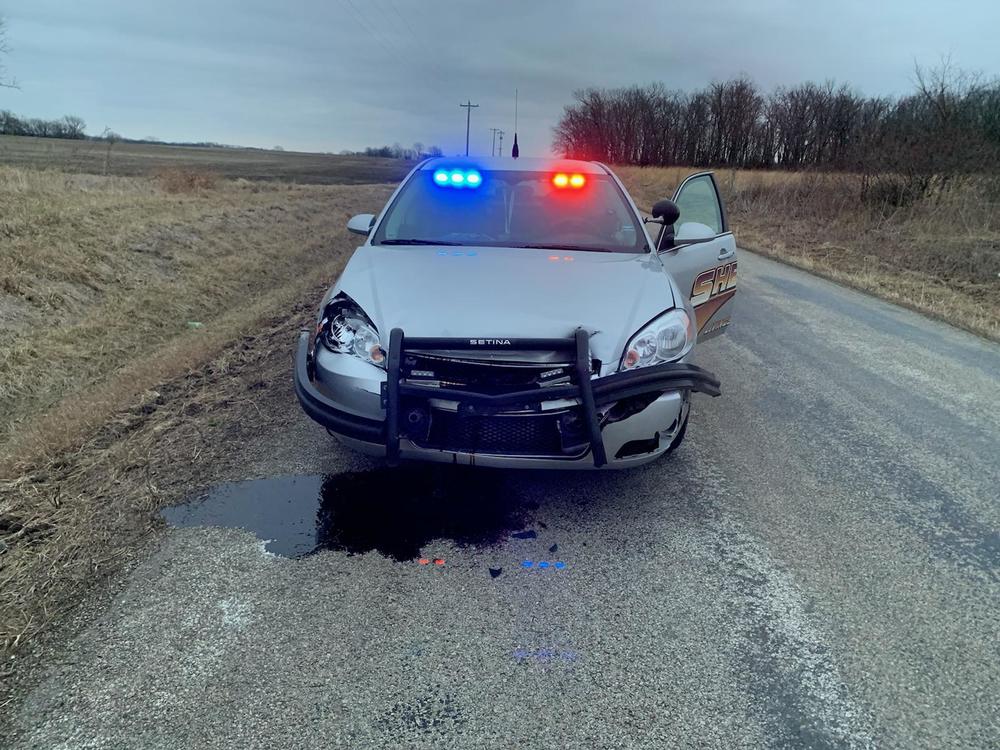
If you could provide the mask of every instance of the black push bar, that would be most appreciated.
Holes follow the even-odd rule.
[[[493,413],[497,411],[538,406],[542,402],[560,399],[580,399],[595,467],[606,465],[607,459],[602,437],[597,406],[648,393],[682,389],[705,393],[713,397],[720,395],[719,381],[708,371],[690,364],[669,363],[613,374],[593,380],[588,333],[579,328],[571,339],[548,339],[407,338],[401,329],[395,328],[390,333],[384,405],[386,412],[386,455],[391,464],[399,461],[399,424],[400,402],[402,396],[433,398],[458,401],[460,412],[475,414]],[[404,353],[423,350],[528,350],[561,351],[574,355],[577,383],[500,394],[492,394],[403,382],[401,368]]]
[[[383,402],[386,420],[361,417],[344,411],[313,384],[309,362],[310,333],[302,332],[296,356],[294,382],[297,397],[309,417],[336,433],[369,443],[384,443],[388,460],[393,464],[399,460],[399,422],[401,397],[435,398],[458,402],[460,412],[468,414],[487,414],[521,408],[530,409],[548,401],[578,398],[583,409],[594,465],[599,467],[607,462],[596,407],[631,397],[674,390],[687,390],[715,397],[721,394],[719,381],[709,372],[694,365],[682,363],[668,363],[612,374],[592,380],[588,333],[578,329],[571,339],[492,339],[406,338],[399,328],[391,330]],[[574,356],[578,383],[540,387],[511,393],[490,394],[402,381],[401,365],[404,353],[420,350],[466,350],[470,349],[563,351]]]

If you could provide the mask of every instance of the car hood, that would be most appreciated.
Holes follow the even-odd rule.
[[[580,326],[591,333],[591,354],[606,363],[617,362],[629,337],[657,314],[675,305],[668,276],[655,254],[629,254],[486,247],[365,246],[357,248],[334,291],[344,291],[358,302],[377,327],[386,346],[390,330],[399,326],[408,336],[472,338],[567,338]]]

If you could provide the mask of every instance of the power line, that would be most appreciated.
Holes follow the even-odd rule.
[[[377,42],[391,57],[395,57],[395,53],[390,45],[384,39],[384,38],[373,29],[366,18],[352,0],[341,0],[342,7],[347,8],[349,12],[364,32]]]
[[[414,31],[413,28],[406,19],[405,19],[397,8],[393,0],[386,0],[389,6],[415,40],[419,42],[417,35]]]
[[[369,0],[370,7],[374,8],[377,20],[381,20],[384,23],[380,27],[381,30],[388,30],[395,37],[397,37],[404,42],[409,43],[410,39],[408,37],[413,36],[412,31],[406,28],[397,12],[392,19],[389,14],[378,0]]]

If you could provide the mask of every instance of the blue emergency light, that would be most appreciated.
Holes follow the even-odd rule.
[[[458,169],[439,169],[434,172],[433,178],[435,183],[440,186],[455,187],[469,187],[474,188],[479,187],[482,183],[482,176],[477,170],[473,169],[466,170]]]

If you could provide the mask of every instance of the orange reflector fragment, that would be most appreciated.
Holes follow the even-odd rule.
[[[445,560],[440,558],[435,558],[434,560],[434,564],[440,566],[445,564]]]
[[[430,562],[427,558],[422,558],[418,560],[418,564],[422,565],[426,565]]]

